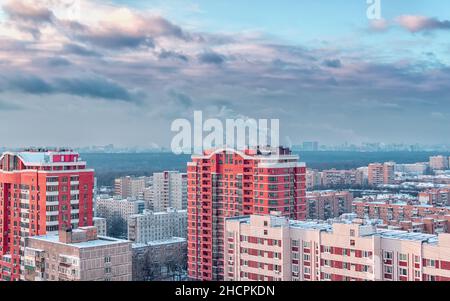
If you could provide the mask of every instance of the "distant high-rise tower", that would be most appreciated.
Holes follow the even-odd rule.
[[[430,169],[433,170],[444,170],[449,168],[449,158],[445,156],[431,156],[429,160]]]
[[[379,163],[375,163],[369,164],[368,169],[368,184],[372,186],[374,186],[386,184],[393,184],[395,181],[395,163],[391,162],[387,162],[383,164]]]
[[[305,193],[306,187],[305,178],[306,168],[304,163],[299,163],[297,155],[292,155],[289,149],[279,148],[265,148],[241,152],[229,149],[220,149],[212,151],[207,151],[202,155],[194,155],[188,166],[188,276],[192,279],[208,281],[213,280],[222,280],[224,276],[224,260],[223,255],[226,238],[224,231],[224,219],[230,217],[254,214],[270,214],[270,212],[278,212],[284,216],[299,220],[305,219],[306,213]]]
[[[116,179],[115,180],[115,195],[125,199],[127,198],[134,199],[143,199],[146,184],[150,179],[146,177],[141,177],[137,178],[128,176]]]
[[[52,150],[34,149],[16,153],[6,152],[0,158],[0,279],[14,281],[20,279],[20,266],[23,255],[23,243],[25,237],[41,235],[64,228],[68,229],[84,226],[93,226],[93,210],[92,206],[94,177],[94,171],[86,168],[86,163],[80,160],[78,153],[68,150]]]
[[[179,210],[185,210],[187,207],[187,174],[176,171],[166,171],[153,174],[152,191],[151,202],[153,211],[158,212],[165,211],[170,208],[173,208]]]

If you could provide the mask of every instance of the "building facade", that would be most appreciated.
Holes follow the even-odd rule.
[[[329,170],[325,170],[321,172],[321,183],[320,187],[329,188],[340,187],[344,186],[357,187],[364,185],[363,179],[364,181],[363,173],[358,170],[341,170],[331,169]]]
[[[353,196],[350,192],[346,191],[324,191],[322,192],[308,192],[306,196],[307,219],[322,220],[326,220],[338,217],[346,213],[351,213],[352,208]]]
[[[131,215],[142,213],[145,209],[145,205],[144,201],[139,201],[126,199],[110,198],[100,198],[96,200],[96,211],[97,217],[105,218],[107,221],[117,216],[118,216],[126,221]]]
[[[114,185],[115,191],[115,195],[121,198],[126,199],[138,199],[142,200],[145,188],[148,186],[147,183],[152,180],[147,177],[132,177],[128,176],[116,179]]]
[[[148,242],[145,244],[133,244],[133,278],[132,276],[133,281],[152,281],[185,280],[187,264],[187,242],[185,238],[174,237],[166,240]]]
[[[375,163],[369,164],[368,169],[368,184],[371,186],[385,185],[394,184],[395,180],[395,163],[391,162],[387,162],[383,164],[379,163]]]
[[[187,237],[187,210],[168,209],[164,212],[156,212],[145,210],[143,214],[133,215],[128,218],[128,239],[134,243],[146,243],[152,241],[156,241],[163,240],[174,237],[185,238]]]
[[[304,163],[298,163],[299,157],[291,154],[290,150],[282,148],[265,148],[240,152],[229,149],[219,149],[211,151],[207,151],[202,155],[194,155],[188,166],[188,275],[190,279],[203,280],[222,280],[224,273],[224,264],[223,260],[224,248],[224,219],[228,217],[253,214],[268,214],[273,211],[280,211],[283,215],[296,219],[306,219],[305,190],[305,178],[306,168]]]
[[[25,281],[132,281],[132,251],[130,242],[107,237],[98,237],[96,227],[83,227],[75,230],[62,230],[58,233],[56,232],[43,236],[30,237],[26,239],[25,244],[23,267]]]
[[[337,221],[332,224],[296,221],[290,221],[285,217],[270,215],[261,216],[254,215],[227,219],[226,224],[227,243],[225,245],[225,280],[234,281],[450,281],[450,234],[433,235],[382,229],[377,229],[375,225],[356,220],[350,221]]]
[[[0,158],[0,280],[20,280],[20,265],[24,252],[22,247],[25,237],[43,235],[51,231],[56,231],[63,227],[76,228],[80,226],[92,226],[93,220],[93,210],[92,206],[94,179],[94,171],[86,167],[86,163],[80,159],[79,154],[70,150],[62,149],[49,150],[45,149],[31,149],[21,152],[6,152]]]
[[[450,188],[445,188],[441,189],[430,189],[419,193],[419,202],[422,204],[430,205],[440,207],[445,207],[450,206]]]
[[[429,160],[430,169],[433,170],[445,170],[449,168],[449,158],[445,156],[431,156]]]
[[[93,220],[93,224],[97,229],[97,234],[100,236],[107,236],[107,222],[106,218],[94,217]]]
[[[365,218],[382,220],[387,226],[396,226],[402,229],[433,234],[438,233],[446,233],[449,229],[448,224],[450,220],[450,208],[446,207],[436,207],[428,205],[409,205],[405,203],[373,202],[369,202],[357,199],[353,201],[353,205],[352,212],[356,214],[358,218]],[[408,225],[410,221],[412,225]]]
[[[160,211],[164,211],[170,208],[173,208],[179,210],[183,210],[187,209],[187,174],[176,171],[165,171],[160,173],[154,173],[153,175],[151,203],[151,209],[156,212]]]

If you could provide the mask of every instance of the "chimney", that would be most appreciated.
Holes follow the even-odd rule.
[[[62,243],[72,243],[72,229],[70,228],[68,228],[64,225],[63,225],[59,232],[59,241]]]

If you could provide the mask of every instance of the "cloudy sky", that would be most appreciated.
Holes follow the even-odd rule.
[[[0,0],[0,146],[54,145],[75,146],[100,145],[112,143],[118,146],[168,146],[174,134],[170,130],[171,122],[177,118],[192,118],[194,110],[202,110],[207,117],[226,118],[280,118],[283,139],[295,143],[305,140],[315,140],[331,144],[345,142],[357,143],[375,141],[413,143],[450,143],[450,2],[439,0],[381,0],[382,20],[368,20],[366,0],[327,1],[202,0],[93,1],[75,0]]]

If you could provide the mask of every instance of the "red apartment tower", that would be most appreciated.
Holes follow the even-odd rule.
[[[306,168],[304,163],[298,163],[299,157],[292,154],[290,150],[285,148],[259,148],[255,150],[248,150],[241,152],[229,149],[221,149],[206,151],[201,155],[192,155],[192,162],[188,162],[188,275],[190,279],[205,281],[218,281],[223,280],[224,274],[223,252],[225,239],[224,226],[224,218],[254,214],[269,214],[276,211],[284,216],[299,220],[304,220],[306,216],[306,175]]]
[[[86,163],[80,160],[78,153],[68,150],[56,150],[30,149],[22,152],[6,152],[0,158],[0,280],[13,281],[20,280],[21,273],[20,268],[23,252],[24,238],[28,236],[44,235],[48,232],[56,231],[63,227],[74,228],[93,225],[93,197],[94,171],[86,168]]]

